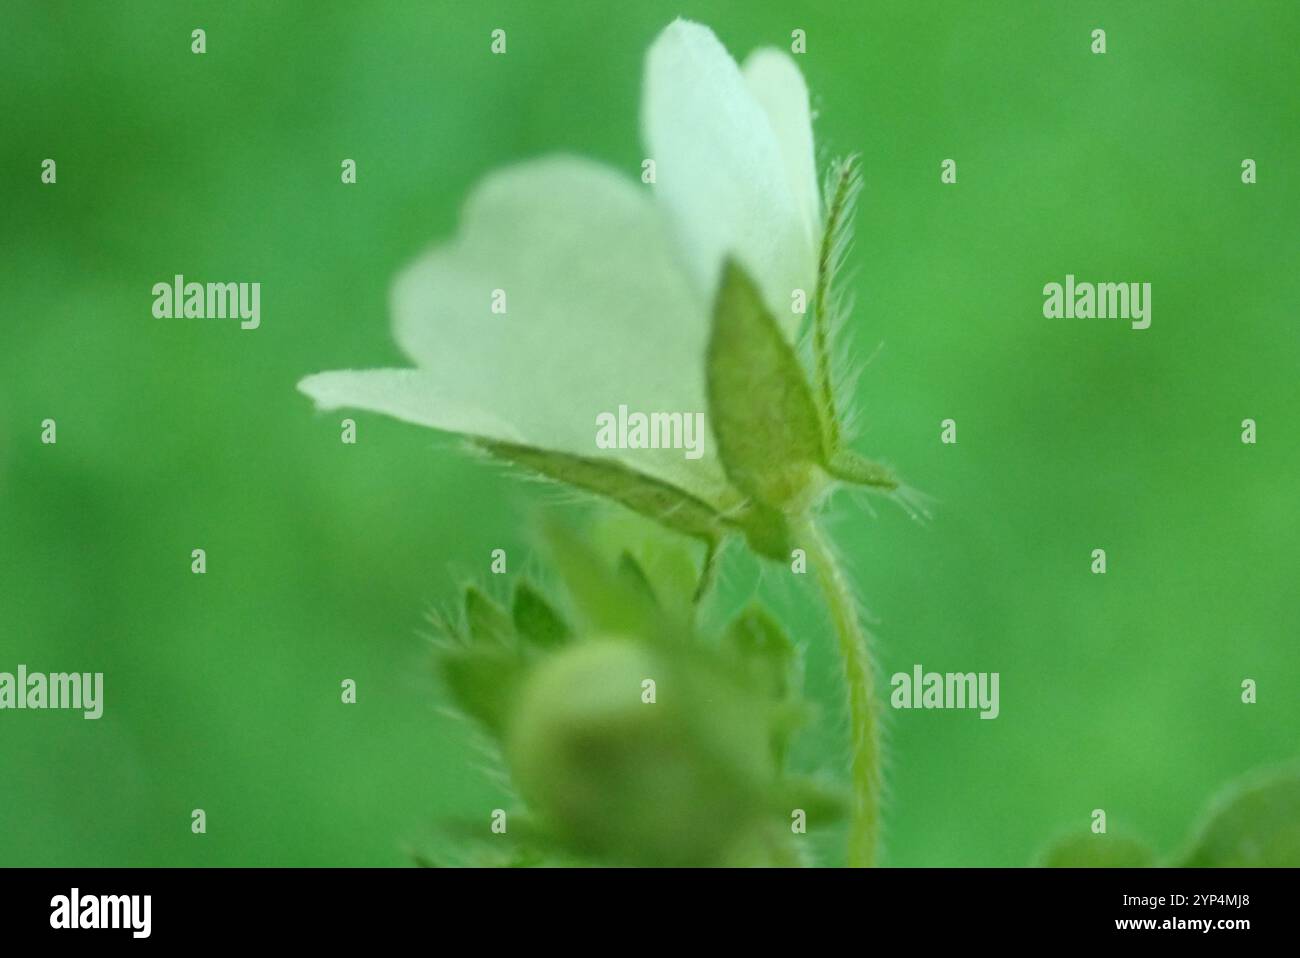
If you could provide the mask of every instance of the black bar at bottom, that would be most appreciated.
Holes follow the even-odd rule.
[[[350,942],[373,944],[399,937],[462,951],[466,935],[487,945],[513,933],[537,946],[563,938],[571,945],[586,939],[606,950],[615,947],[609,931],[647,940],[682,942],[720,934],[732,942],[786,934],[815,940],[836,932],[857,935],[866,951],[901,934],[928,945],[949,940],[983,944],[1003,942],[1130,940],[1136,944],[1207,942],[1231,948],[1238,942],[1280,939],[1296,927],[1297,870],[1133,870],[929,869],[739,871],[625,870],[253,869],[11,869],[0,871],[0,920],[6,944],[36,940],[93,947],[115,940],[214,945],[269,941],[333,947]],[[675,929],[689,930],[691,939],[659,937]]]

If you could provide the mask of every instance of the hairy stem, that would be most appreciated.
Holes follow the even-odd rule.
[[[818,272],[814,303],[813,336],[816,387],[827,430],[828,452],[834,453],[839,443],[839,422],[836,414],[830,355],[831,322],[829,313],[832,282],[846,233],[846,221],[851,210],[858,183],[855,160],[851,157],[839,163],[832,173],[827,192],[827,219],[818,256]]]
[[[873,668],[867,646],[867,635],[860,622],[855,596],[831,546],[815,523],[809,522],[806,527],[807,552],[830,612],[844,669],[851,731],[851,755],[850,768],[852,799],[847,855],[849,867],[872,867],[875,863],[879,841],[881,774],[881,753],[877,702],[874,695]]]

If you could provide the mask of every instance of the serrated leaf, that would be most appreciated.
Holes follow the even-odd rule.
[[[1141,841],[1124,835],[1108,834],[1096,834],[1090,833],[1067,836],[1053,843],[1041,856],[1040,863],[1042,867],[1067,868],[1131,868],[1150,867],[1154,864],[1155,856],[1151,849]]]
[[[711,423],[722,465],[730,481],[744,493],[762,503],[779,509],[798,500],[815,480],[816,468],[826,463],[823,424],[806,377],[794,351],[763,302],[756,285],[734,261],[726,261],[713,310],[713,326],[707,356],[707,386]]]
[[[498,458],[532,470],[546,477],[610,499],[677,532],[708,541],[718,540],[722,533],[721,516],[709,504],[669,484],[642,474],[614,460],[565,454],[502,442],[480,441],[478,446]]]
[[[1300,867],[1300,768],[1291,768],[1260,774],[1228,786],[1217,796],[1205,821],[1193,840],[1191,850],[1179,864],[1185,867]]]
[[[501,606],[478,589],[470,585],[465,591],[464,602],[465,615],[470,635],[475,642],[487,644],[507,645],[511,643],[513,632],[513,625],[510,617]]]
[[[563,618],[539,592],[526,582],[520,582],[516,587],[512,607],[512,618],[515,630],[520,637],[539,649],[547,650],[560,647],[572,638],[572,632]]]

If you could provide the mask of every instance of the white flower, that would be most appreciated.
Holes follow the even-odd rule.
[[[724,256],[736,258],[758,285],[767,306],[792,338],[798,318],[790,308],[794,288],[813,294],[821,222],[807,89],[790,56],[775,50],[757,50],[740,69],[708,27],[678,19],[660,34],[646,56],[641,127],[657,172],[654,188],[587,160],[557,155],[494,172],[478,185],[464,207],[457,237],[425,254],[397,278],[391,295],[394,335],[413,368],[326,372],[307,377],[298,386],[322,408],[359,407],[452,433],[587,457],[613,456],[637,471],[676,486],[720,510],[732,507],[739,497],[726,481],[711,434],[705,437],[705,456],[690,460],[674,449],[596,450],[596,417],[623,404],[638,411],[707,412],[704,360],[713,300]],[[506,314],[490,311],[493,290],[506,292]]]

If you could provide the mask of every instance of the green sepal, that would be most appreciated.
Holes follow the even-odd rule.
[[[469,634],[474,642],[492,645],[511,645],[514,627],[510,617],[502,606],[474,586],[470,586],[465,589],[464,600],[465,616]]]
[[[524,674],[524,666],[518,655],[505,648],[476,645],[446,650],[439,655],[438,664],[456,706],[467,715],[479,721],[497,737],[503,736]]]
[[[611,459],[580,456],[537,449],[529,446],[478,439],[476,444],[495,457],[529,469],[546,477],[610,499],[673,530],[695,538],[716,541],[723,533],[721,516],[712,506],[673,485],[647,476]]]
[[[656,605],[660,604],[647,573],[630,552],[624,551],[619,556],[616,568],[619,576],[623,581],[642,594],[647,601]]]
[[[638,583],[637,577],[612,565],[576,532],[554,522],[547,530],[549,552],[571,602],[577,631],[588,636],[660,637],[669,623],[644,580]]]
[[[749,606],[734,618],[721,638],[720,647],[739,679],[755,692],[768,700],[768,723],[772,754],[778,769],[784,769],[790,744],[796,732],[811,719],[810,708],[798,697],[802,684],[801,663],[798,651],[782,625],[760,606]]]
[[[890,490],[898,488],[899,481],[890,469],[863,457],[848,449],[839,449],[832,458],[828,470],[834,477],[848,483]]]
[[[776,510],[799,504],[817,478],[818,468],[826,463],[823,422],[806,377],[795,352],[764,303],[755,284],[733,260],[726,261],[713,309],[713,326],[707,354],[707,387],[710,417],[720,459],[730,482],[749,497]]]
[[[735,659],[742,675],[764,694],[774,700],[784,700],[797,685],[797,655],[796,648],[779,622],[760,606],[749,606],[733,619],[722,639],[722,649]]]
[[[736,516],[729,520],[729,524],[742,532],[750,548],[761,557],[783,562],[789,560],[793,546],[789,521],[783,513],[775,508],[759,502],[751,502]]]
[[[520,581],[516,587],[512,603],[511,616],[514,628],[519,637],[538,649],[548,650],[560,647],[570,641],[573,634],[567,622],[535,588],[525,581]]]
[[[694,603],[702,578],[698,543],[643,517],[624,510],[609,510],[597,517],[583,537],[589,546],[614,564],[620,574],[640,587],[668,616],[692,621],[695,614]],[[706,542],[705,555],[718,546]]]

